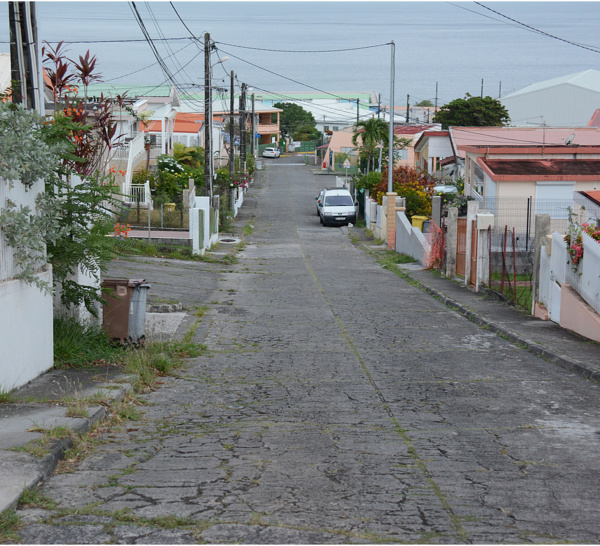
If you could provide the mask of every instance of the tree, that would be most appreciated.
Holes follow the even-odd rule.
[[[421,107],[434,107],[434,105],[432,101],[428,100],[423,100],[418,103],[414,106]]]
[[[500,101],[489,97],[472,97],[467,93],[464,99],[456,99],[441,107],[434,117],[434,122],[442,124],[442,128],[446,129],[451,126],[502,126],[508,123],[510,119],[507,111]]]
[[[371,158],[378,154],[378,147],[389,143],[389,124],[383,120],[378,118],[371,118],[365,121],[360,121],[355,124],[355,131],[351,141],[357,146],[360,138],[360,143],[359,150],[362,157],[367,159],[367,172],[369,172],[369,167],[371,162]]]
[[[280,117],[280,127],[281,131],[285,136],[294,140],[315,140],[319,138],[320,133],[316,128],[316,122],[312,114],[296,104],[287,102],[283,103],[279,102],[273,106],[282,110]]]

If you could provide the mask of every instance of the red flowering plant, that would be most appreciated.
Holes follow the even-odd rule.
[[[47,237],[47,249],[53,268],[54,284],[61,286],[61,300],[65,306],[84,304],[91,313],[96,314],[96,302],[103,300],[96,287],[81,285],[73,280],[78,269],[88,271],[99,281],[101,272],[113,256],[109,235],[114,229],[113,211],[118,210],[120,203],[115,196],[121,192],[116,182],[117,170],[108,168],[119,139],[116,134],[118,123],[113,114],[114,101],[103,96],[96,100],[88,100],[88,85],[101,77],[96,72],[96,57],[87,53],[75,60],[69,59],[61,41],[55,48],[47,44],[42,51],[44,65],[49,78],[46,85],[53,95],[54,111],[49,122],[44,125],[42,136],[45,142],[58,146],[61,151],[51,176],[46,179],[46,195],[57,211],[59,224],[57,232]]]
[[[577,271],[579,264],[583,258],[584,252],[583,238],[582,234],[585,233],[600,244],[600,228],[598,225],[594,225],[587,223],[582,223],[580,226],[574,222],[572,210],[569,208],[569,225],[564,239],[567,245],[567,250],[569,254],[573,270]]]

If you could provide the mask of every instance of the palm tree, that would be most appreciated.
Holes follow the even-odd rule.
[[[367,173],[368,175],[371,158],[374,157],[378,146],[387,144],[389,136],[389,126],[387,122],[378,118],[372,118],[365,121],[360,121],[355,124],[354,128],[355,132],[352,139],[353,145],[358,145],[359,136],[361,141],[360,152],[363,157],[367,156]]]

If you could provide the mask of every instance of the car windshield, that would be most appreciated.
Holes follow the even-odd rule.
[[[335,195],[333,196],[327,196],[324,204],[327,206],[353,206],[352,198],[348,195]]]

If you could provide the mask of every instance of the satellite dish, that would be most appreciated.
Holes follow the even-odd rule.
[[[576,134],[570,134],[565,141],[565,145],[569,145],[573,142],[575,135]]]

